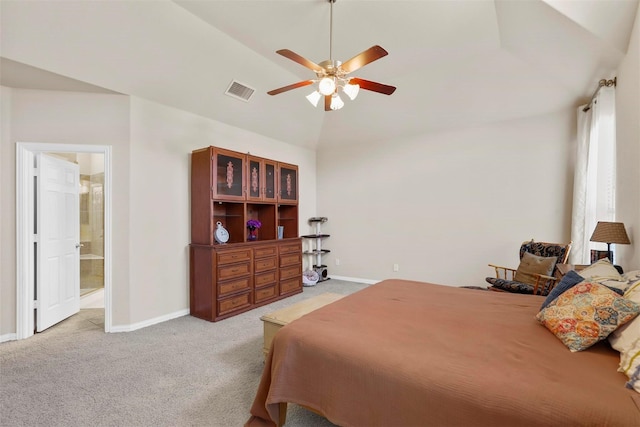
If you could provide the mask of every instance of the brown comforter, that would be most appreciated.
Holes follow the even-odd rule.
[[[247,426],[270,426],[279,420],[278,402],[293,402],[318,410],[334,423],[343,426],[567,426],[580,425],[601,426],[640,426],[640,395],[624,386],[627,377],[617,371],[619,356],[605,341],[583,352],[572,353],[550,332],[534,318],[542,302],[542,297],[465,289],[401,280],[386,280],[315,311],[289,324],[276,334],[263,374]]]

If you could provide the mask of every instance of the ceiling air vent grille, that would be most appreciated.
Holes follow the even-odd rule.
[[[232,97],[243,101],[248,102],[255,92],[255,89],[251,88],[246,85],[235,80],[233,80],[225,92],[225,94]]]

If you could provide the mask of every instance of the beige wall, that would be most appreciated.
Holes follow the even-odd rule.
[[[370,279],[401,278],[455,285],[481,285],[490,273],[488,262],[517,267],[520,242],[532,238],[544,241],[569,242],[572,178],[569,167],[575,148],[575,115],[572,109],[566,112],[447,132],[427,134],[411,139],[349,147],[335,147],[318,150],[318,215],[329,217],[325,228],[331,235],[325,245],[332,251],[326,258],[331,275]],[[399,272],[392,272],[393,263],[399,263]]]
[[[129,140],[129,100],[127,96],[13,89],[3,88],[3,92],[10,100],[2,105],[7,107],[2,111],[3,123],[8,116],[10,132],[3,131],[0,144],[2,169],[1,198],[2,224],[1,245],[3,249],[0,270],[0,289],[2,312],[0,328],[0,336],[16,333],[16,255],[15,251],[16,227],[15,168],[16,142],[111,145],[113,150],[114,175],[113,180],[113,228],[124,231],[113,235],[113,283],[127,283],[129,263],[127,238],[128,232]],[[129,316],[128,286],[114,286],[113,293],[114,306],[113,317],[114,324],[128,322]]]
[[[283,143],[186,112],[137,98],[131,98],[131,188],[130,193],[131,221],[130,252],[131,272],[130,285],[132,313],[131,320],[135,323],[189,308],[189,296],[188,244],[190,239],[189,178],[191,151],[211,145],[269,158],[298,165],[300,170],[300,221],[315,214],[315,152]]]
[[[0,337],[10,336],[16,332],[15,209],[15,142],[30,142],[111,145],[113,149],[112,169],[113,189],[113,313],[112,321],[114,330],[130,330],[189,310],[188,297],[189,190],[189,154],[193,149],[214,145],[300,165],[300,219],[313,216],[316,210],[315,153],[195,115],[136,98],[126,96],[12,89],[2,87],[2,129],[0,145],[0,172],[2,179],[0,187],[0,248]]]
[[[617,159],[618,163],[616,208],[617,220],[625,223],[632,245],[617,245],[618,256],[616,261],[628,271],[640,269],[640,6],[639,4],[627,55],[618,69],[616,95],[617,147]]]

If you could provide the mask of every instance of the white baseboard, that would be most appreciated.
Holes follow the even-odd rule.
[[[0,335],[0,343],[17,340],[17,334],[15,333],[9,333],[11,334]]]
[[[330,275],[330,278],[334,279],[339,280],[354,282],[369,284],[375,284],[381,281],[379,280],[374,280],[370,279],[358,278],[342,276]]]
[[[150,319],[140,322],[128,325],[116,326],[112,326],[110,332],[114,333],[123,332],[130,332],[160,323],[177,318],[185,316],[190,314],[190,309],[185,309],[176,312]]]

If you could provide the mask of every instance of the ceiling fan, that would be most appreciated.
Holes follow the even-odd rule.
[[[318,83],[318,89],[305,97],[316,107],[320,99],[324,96],[324,111],[331,111],[343,108],[344,104],[338,93],[340,89],[353,101],[356,97],[360,88],[379,93],[390,95],[395,91],[396,87],[375,82],[355,77],[348,77],[349,74],[376,60],[388,55],[388,51],[377,45],[373,46],[343,63],[333,59],[332,53],[333,37],[333,4],[337,0],[327,0],[331,5],[330,28],[330,59],[317,64],[287,49],[278,50],[277,53],[314,71],[317,78],[303,81],[269,91],[268,95],[276,95],[294,89]]]

